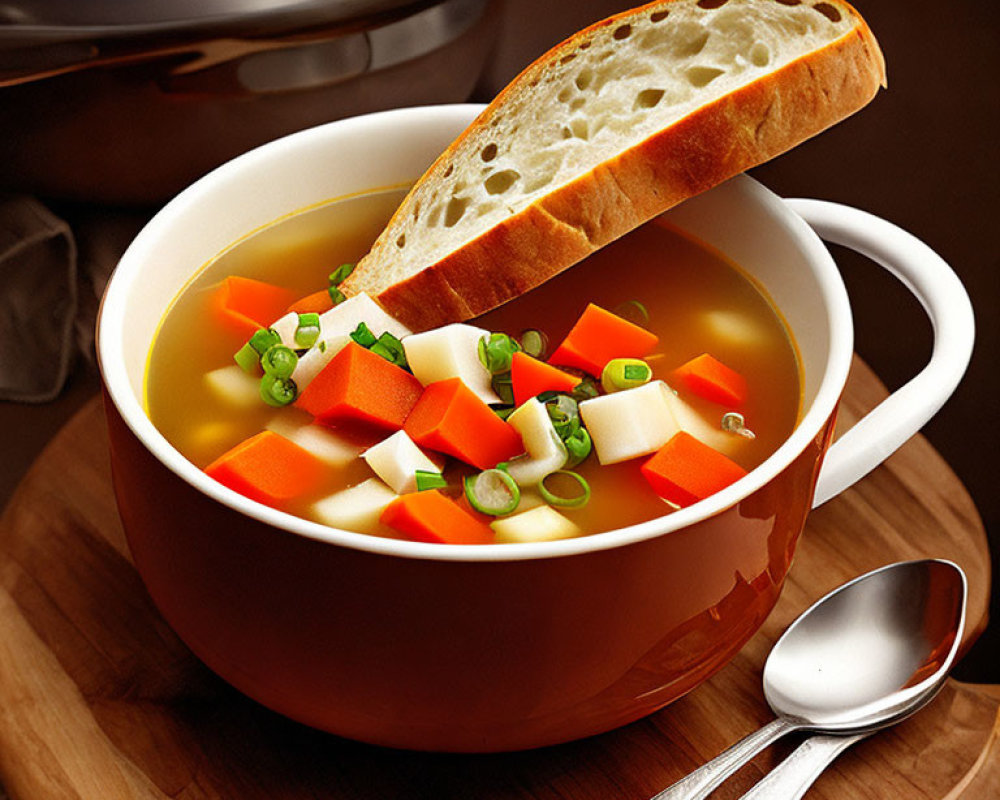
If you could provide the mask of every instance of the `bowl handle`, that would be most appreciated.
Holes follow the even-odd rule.
[[[945,261],[925,244],[909,233],[879,217],[854,208],[830,202],[808,199],[787,199],[786,203],[826,241],[847,247],[875,261],[897,277],[918,299],[931,320],[934,337],[932,355],[926,366],[913,378],[855,424],[830,447],[819,475],[813,503],[817,507],[853,484],[881,463],[924,425],[953,393],[965,371],[971,355],[974,337],[974,318],[970,300],[959,278]]]

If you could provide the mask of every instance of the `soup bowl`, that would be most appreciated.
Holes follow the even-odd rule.
[[[154,216],[125,253],[105,293],[98,328],[115,494],[135,564],[162,616],[205,664],[246,695],[291,718],[336,734],[377,744],[425,750],[480,752],[528,748],[571,740],[626,724],[675,700],[725,665],[762,624],[779,595],[808,512],[867,473],[931,417],[957,385],[970,355],[973,333],[971,306],[961,284],[944,262],[909,234],[860,211],[817,201],[785,201],[742,175],[668,211],[668,220],[739,263],[771,298],[792,330],[801,358],[802,410],[795,430],[765,462],[725,490],[697,504],[651,521],[578,539],[539,543],[466,546],[391,540],[333,529],[258,504],[212,481],[176,451],[151,423],[144,410],[144,372],[159,321],[176,295],[205,264],[231,244],[279,218],[326,200],[412,181],[481,109],[464,105],[404,109],[340,121],[274,141],[225,164],[184,191]],[[934,353],[923,371],[830,447],[854,346],[849,301],[834,263],[813,228],[830,240],[856,248],[897,273],[922,301],[935,327]]]

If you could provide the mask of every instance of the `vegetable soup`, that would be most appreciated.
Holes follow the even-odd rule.
[[[214,478],[251,498],[324,524],[375,535],[449,543],[527,542],[597,533],[656,518],[721,490],[763,461],[787,438],[799,417],[801,396],[797,355],[787,329],[758,286],[734,264],[660,219],[645,225],[536,289],[475,320],[414,334],[365,295],[345,298],[337,287],[385,224],[404,193],[390,190],[344,199],[287,217],[237,243],[208,265],[180,294],[163,320],[150,354],[146,384],[146,406],[153,423],[180,452]]]

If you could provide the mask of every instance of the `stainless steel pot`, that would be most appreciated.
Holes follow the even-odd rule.
[[[500,0],[146,0],[91,0],[16,0],[0,5],[0,187],[56,197],[116,203],[152,203],[162,201],[211,168],[256,145],[301,128],[352,115],[399,106],[460,101],[470,96],[493,44]]]

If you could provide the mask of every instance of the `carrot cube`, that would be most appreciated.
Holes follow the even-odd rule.
[[[590,303],[563,341],[549,359],[550,364],[579,368],[594,376],[599,376],[607,363],[616,358],[641,358],[649,354],[658,345],[658,336],[594,304]]]
[[[705,399],[725,406],[739,408],[745,403],[747,395],[747,382],[742,375],[708,354],[702,354],[674,370],[672,376],[675,383],[683,386],[696,395]]]
[[[657,494],[675,505],[683,507],[690,505],[719,491],[747,474],[743,468],[725,456],[682,430],[676,434],[641,467],[641,472]]]
[[[213,300],[219,318],[224,326],[242,338],[247,340],[258,328],[267,327],[285,313],[288,306],[295,298],[295,294],[291,290],[253,279],[237,276],[230,276],[223,280],[216,290]]]
[[[301,298],[297,300],[287,307],[286,312],[292,312],[301,314],[308,313],[323,313],[333,308],[333,302],[327,289],[324,289]]]
[[[545,391],[571,392],[580,382],[580,378],[570,374],[521,352],[517,352],[512,355],[511,366],[511,377],[515,406],[519,405]]]
[[[207,466],[203,471],[215,480],[249,498],[274,507],[281,507],[292,499],[312,493],[321,486],[326,471],[323,462],[302,447],[271,431],[266,430],[240,443]]]
[[[470,389],[458,377],[428,384],[405,423],[405,431],[415,443],[424,447],[454,456],[481,469],[489,468],[524,452],[520,436],[514,428],[500,418]]]
[[[410,373],[352,341],[342,348],[303,390],[296,403],[323,424],[333,427],[353,425],[364,430],[399,430],[421,395],[423,387]]]
[[[451,544],[488,544],[495,541],[492,529],[465,511],[456,503],[435,489],[402,495],[392,501],[381,514],[380,522],[417,541]]]

